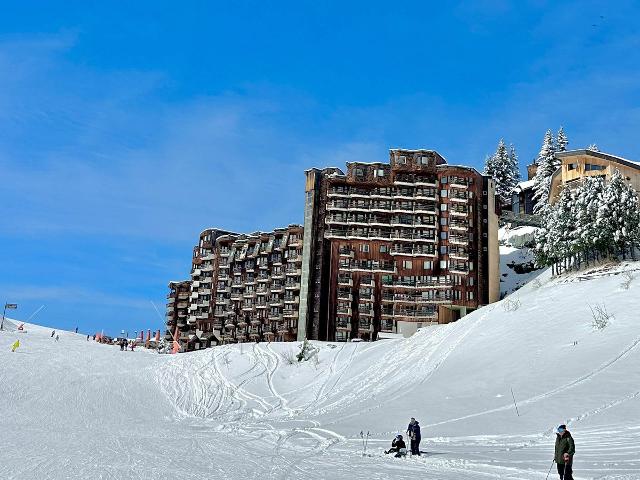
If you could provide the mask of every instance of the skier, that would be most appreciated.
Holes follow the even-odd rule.
[[[59,335],[56,334],[55,341],[58,342],[59,340]]]
[[[87,335],[86,339],[88,343],[90,336],[91,335]]]
[[[411,441],[411,454],[420,456],[420,451],[419,446],[421,439],[421,435],[419,423],[414,417],[412,417],[409,424],[407,429],[407,433]]]
[[[54,329],[51,334],[51,338],[53,338],[56,332],[55,331]]]
[[[385,451],[385,454],[396,453],[395,458],[399,458],[405,456],[407,452],[406,445],[403,439],[402,435],[398,434],[392,441],[392,446],[389,450]]]
[[[75,332],[77,335],[78,331],[78,327],[75,328]]]
[[[14,352],[19,348],[20,344],[19,340],[16,340],[12,345],[11,349],[12,353]]]
[[[573,456],[575,452],[575,446],[574,441],[570,433],[566,428],[566,425],[558,425],[556,431],[555,452],[554,459],[557,465],[557,470],[561,480],[573,480],[572,469]]]

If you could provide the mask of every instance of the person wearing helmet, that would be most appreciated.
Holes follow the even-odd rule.
[[[392,441],[392,446],[389,450],[385,451],[385,454],[395,453],[395,457],[398,458],[406,455],[407,450],[406,449],[406,445],[403,439],[402,435],[398,434]]]
[[[573,480],[572,471],[573,458],[575,451],[575,443],[569,431],[564,424],[557,427],[556,431],[555,452],[554,459],[556,463],[559,476],[561,480]]]

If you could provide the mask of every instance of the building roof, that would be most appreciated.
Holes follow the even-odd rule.
[[[520,192],[533,188],[534,182],[534,180],[526,180],[528,181],[523,181],[518,183],[514,188],[514,192]]]
[[[586,155],[622,164],[623,165],[640,170],[640,162],[633,161],[614,155],[603,152],[586,149],[581,149],[577,150],[574,150],[556,153],[555,156],[560,159],[567,158],[580,155]]]

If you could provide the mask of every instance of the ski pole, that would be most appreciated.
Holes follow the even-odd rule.
[[[552,461],[552,462],[548,472],[545,480],[548,480],[549,475],[554,463],[555,463],[555,459],[553,460]]]

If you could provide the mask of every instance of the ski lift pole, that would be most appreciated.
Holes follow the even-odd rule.
[[[513,400],[517,415],[519,418],[519,413],[517,405],[515,398],[515,396],[512,387],[510,387],[510,388],[512,395]]]

